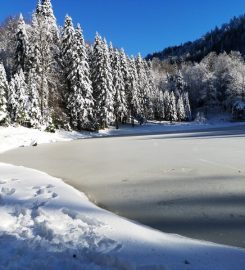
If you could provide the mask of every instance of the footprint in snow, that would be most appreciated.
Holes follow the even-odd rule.
[[[104,238],[100,240],[97,244],[100,252],[105,252],[118,251],[122,248],[122,244],[119,243],[111,239],[107,238]]]
[[[7,183],[8,182],[4,180],[0,180],[0,185],[3,185]]]
[[[41,186],[35,186],[31,188],[34,189],[32,190],[39,189],[41,188]]]
[[[50,185],[46,186],[35,186],[31,189],[36,190],[33,196],[36,199],[33,205],[33,209],[37,209],[40,207],[44,206],[50,202],[52,200],[58,197],[58,194],[49,189],[54,188],[55,188],[54,186]]]
[[[54,188],[56,187],[50,184],[46,186],[47,189]]]
[[[4,196],[5,195],[10,196],[14,194],[16,190],[14,189],[16,188],[8,188],[2,187],[1,192]]]
[[[20,180],[21,179],[13,178],[10,180],[13,182],[19,182]]]
[[[52,194],[52,198],[57,198],[58,196],[58,194],[54,192]]]

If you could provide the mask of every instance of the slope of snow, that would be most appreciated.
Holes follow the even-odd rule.
[[[20,167],[15,167],[10,165],[0,164],[0,214],[1,218],[0,227],[0,269],[111,269],[140,269],[144,270],[167,269],[175,270],[182,269],[205,269],[220,270],[230,269],[235,270],[244,269],[245,261],[245,250],[241,250],[188,239],[180,236],[165,234],[137,224],[110,213],[95,206],[81,193],[57,179],[40,172]]]
[[[37,141],[38,144],[55,142],[58,141],[67,141],[77,139],[90,137],[90,133],[88,132],[81,133],[77,132],[58,131],[55,133],[50,133],[42,131],[35,129],[29,129],[21,126],[17,127],[10,126],[8,127],[0,127],[0,153],[17,147],[26,146],[30,146]]]
[[[119,217],[107,211],[101,209],[88,201],[87,197],[58,179],[51,177],[44,173],[22,167],[0,164],[0,270],[7,269],[86,269],[95,270],[99,269],[160,270],[204,269],[221,270],[243,270],[245,263],[245,250],[222,246],[190,239],[175,235],[165,234]],[[14,147],[25,145],[30,145],[35,141],[39,143],[44,143],[88,137],[93,136],[89,133],[61,132],[52,134],[30,129],[8,127],[10,128],[0,128],[0,151],[5,151]],[[153,123],[145,126],[140,130],[160,130],[155,126],[166,126]],[[111,130],[104,132],[107,136],[112,134]],[[136,127],[137,134],[140,127]]]

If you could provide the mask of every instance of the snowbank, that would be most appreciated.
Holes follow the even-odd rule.
[[[1,218],[0,227],[0,269],[92,269],[140,269],[144,270],[165,269],[200,269],[223,270],[228,269],[244,269],[245,261],[245,250],[241,250],[192,240],[175,235],[165,234],[131,222],[99,208],[89,202],[85,196],[73,188],[67,185],[60,180],[49,176],[43,173],[21,167],[15,167],[10,165],[0,164],[0,214]]]
[[[127,220],[99,208],[88,201],[87,197],[58,179],[51,177],[44,173],[22,167],[0,164],[0,270],[7,269],[74,269],[84,269],[95,270],[99,269],[160,270],[204,269],[221,270],[243,270],[245,263],[245,250],[217,245],[210,243],[192,240],[176,235],[165,234]],[[34,141],[38,143],[44,143],[88,137],[93,136],[89,133],[61,132],[52,134],[30,129],[8,127],[10,128],[0,128],[0,152],[23,145],[31,145]],[[141,128],[147,132],[162,129],[164,125],[152,124]],[[119,131],[110,131],[103,131],[105,135],[118,134]],[[137,134],[141,127],[136,127]],[[104,134],[97,134],[98,137]]]

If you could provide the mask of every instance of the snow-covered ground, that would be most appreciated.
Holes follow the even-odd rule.
[[[166,269],[173,270],[191,269],[200,270],[204,269],[221,270],[243,270],[245,265],[245,250],[222,246],[200,241],[196,241],[175,235],[165,234],[124,219],[100,208],[89,202],[86,196],[58,179],[51,177],[44,173],[22,167],[0,164],[0,269],[91,269],[117,269],[162,270]],[[75,133],[61,132],[54,134],[44,133],[40,131],[12,127],[8,128],[0,128],[0,151],[5,151],[12,148],[24,145],[31,145],[35,140],[38,144],[48,142],[69,140],[92,136],[88,133]],[[134,132],[138,133],[143,130],[157,132],[161,129],[167,130],[166,125],[153,124],[142,127],[137,127]],[[198,128],[194,125],[176,125],[177,129]],[[105,135],[120,134],[116,131],[106,130]],[[172,124],[169,129],[173,129]]]
[[[211,128],[228,127],[243,125],[245,126],[245,122],[239,122],[241,123],[224,121],[222,117],[219,117],[203,123],[201,122],[184,122],[180,123],[160,122],[155,122],[153,121],[143,125],[136,124],[133,129],[131,125],[127,125],[121,126],[118,130],[114,127],[96,132],[76,132],[74,131],[70,132],[62,130],[51,133],[46,132],[35,129],[30,129],[19,126],[20,127],[12,127],[14,126],[6,127],[0,127],[0,153],[11,149],[19,147],[30,146],[36,143],[40,144],[45,143],[49,143],[61,141],[72,141],[70,140],[107,136],[119,136],[145,134],[152,134],[164,132],[171,132],[184,130],[209,129]]]

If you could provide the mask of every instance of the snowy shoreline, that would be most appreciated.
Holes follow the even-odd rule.
[[[144,270],[165,269],[223,269],[243,269],[245,264],[245,250],[198,241],[175,235],[166,234],[140,225],[115,215],[96,206],[87,200],[86,196],[65,183],[61,180],[50,176],[44,173],[22,167],[17,167],[12,165],[0,164],[0,210],[1,214],[0,231],[0,238],[1,242],[0,253],[1,269],[41,269],[45,267],[49,269],[78,269],[82,266],[86,269],[140,269]],[[23,128],[0,128],[0,151],[5,151],[23,145],[29,145],[35,140],[38,144],[59,141],[65,141],[86,137],[75,133],[63,135],[47,134],[33,130],[27,130]],[[152,130],[152,124],[144,128]]]
[[[69,131],[59,130],[54,133],[50,133],[36,129],[31,129],[19,126],[0,127],[0,153],[16,148],[21,147],[31,146],[36,143],[38,144],[42,144],[58,142],[66,142],[79,139],[84,139],[105,137],[124,136],[130,136],[151,135],[172,132],[176,132],[201,131],[210,130],[223,127],[227,128],[239,126],[245,126],[245,122],[229,122],[217,120],[213,120],[205,123],[193,122],[172,123],[168,122],[156,122],[152,121],[142,126],[136,124],[134,128],[130,125],[122,126],[119,130],[114,127],[110,127],[109,129],[101,130],[98,132],[83,132]]]

